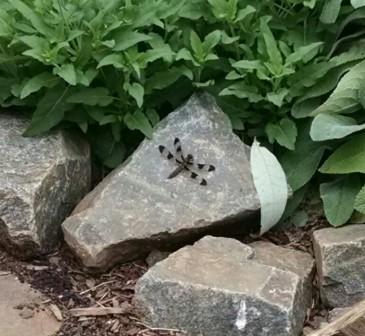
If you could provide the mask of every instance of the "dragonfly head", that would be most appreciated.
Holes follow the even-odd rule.
[[[188,154],[186,157],[187,164],[188,163],[193,163],[194,159],[193,155],[192,154]]]

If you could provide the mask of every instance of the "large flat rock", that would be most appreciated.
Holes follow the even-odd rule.
[[[167,249],[193,241],[208,233],[228,235],[230,231],[248,231],[258,216],[260,207],[251,174],[248,154],[249,150],[232,131],[229,119],[219,108],[211,96],[204,94],[194,96],[182,107],[172,113],[162,121],[155,131],[153,140],[145,140],[130,158],[120,167],[113,172],[83,200],[63,225],[66,242],[88,268],[98,271],[111,267],[116,263],[132,260],[145,255],[154,249]],[[208,186],[202,186],[185,174],[181,174],[171,180],[166,178],[176,167],[175,163],[163,158],[158,149],[159,145],[164,145],[173,151],[174,137],[180,137],[185,155],[191,153],[197,161],[215,165],[216,171],[201,174],[208,180]]]
[[[135,303],[145,315],[146,323],[157,328],[165,328],[182,330],[193,336],[201,335],[206,336],[295,336],[300,334],[308,305],[309,286],[314,264],[312,257],[303,252],[288,250],[265,243],[257,244],[251,247],[229,238],[216,238],[207,236],[194,244],[181,249],[159,262],[140,278],[136,286]]]
[[[61,223],[90,188],[90,172],[91,168],[89,148],[87,144],[79,138],[64,132],[56,132],[44,137],[26,138],[21,136],[28,124],[27,120],[18,117],[14,114],[0,114],[0,244],[5,246],[10,252],[22,257],[29,257],[51,251],[56,245],[61,232]]]
[[[316,259],[321,295],[323,302],[328,306],[333,308],[350,306],[365,298],[365,224],[351,225],[339,228],[326,228],[314,232],[313,236],[314,250]]]
[[[27,285],[21,283],[11,275],[3,276],[0,275],[0,336],[51,336],[57,332],[61,325],[46,308],[42,303],[46,299],[39,293],[34,291]]]

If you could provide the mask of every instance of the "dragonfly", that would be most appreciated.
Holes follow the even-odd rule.
[[[184,172],[189,174],[190,178],[198,182],[200,185],[205,186],[207,185],[207,180],[199,175],[198,171],[210,172],[215,170],[215,166],[210,164],[199,163],[195,163],[193,155],[191,154],[184,155],[180,139],[176,137],[174,140],[174,155],[164,146],[159,144],[159,150],[163,157],[164,157],[168,160],[172,161],[176,164],[176,168],[168,177],[169,180],[175,177]]]

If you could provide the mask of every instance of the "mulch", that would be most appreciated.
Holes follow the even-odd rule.
[[[143,323],[143,319],[133,305],[134,288],[137,280],[146,272],[148,267],[143,260],[122,265],[115,267],[110,271],[99,276],[94,276],[84,272],[81,267],[67,247],[63,245],[58,252],[43,259],[34,261],[30,264],[17,260],[0,249],[0,272],[9,272],[15,274],[21,282],[26,282],[33,288],[44,294],[48,299],[45,304],[49,306],[55,317],[62,315],[62,326],[55,336],[107,336],[111,335],[130,336],[179,336],[187,335],[179,331],[164,329],[155,329]],[[327,225],[323,218],[318,218],[304,228],[293,228],[282,231],[273,231],[259,238],[245,238],[246,242],[259,239],[269,241],[279,245],[301,250],[313,254],[311,240],[311,235],[314,230]],[[323,308],[317,291],[314,291],[312,306],[308,311],[306,324],[307,328],[316,329],[318,323],[315,321],[323,321],[327,315],[327,311]],[[101,316],[73,316],[73,309],[95,307],[101,308],[107,307],[112,308],[125,307],[126,313]],[[316,277],[313,284],[317,287]]]

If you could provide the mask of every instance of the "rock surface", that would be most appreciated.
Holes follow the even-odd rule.
[[[155,131],[153,141],[145,140],[130,158],[99,184],[79,205],[63,225],[66,242],[87,267],[95,271],[103,271],[118,262],[124,262],[145,256],[154,249],[169,250],[198,239],[207,233],[228,235],[229,231],[248,231],[259,215],[259,201],[253,184],[248,156],[249,150],[232,131],[228,118],[218,107],[211,96],[204,94],[194,96],[183,106],[171,114],[161,122]],[[208,186],[201,186],[188,176],[181,174],[171,180],[166,177],[176,168],[175,164],[162,157],[158,149],[161,144],[173,151],[173,142],[175,137],[180,137],[185,154],[192,153],[197,161],[215,165],[216,171],[201,174],[208,180]]]
[[[182,248],[154,266],[136,284],[135,303],[145,315],[147,323],[158,328],[171,328],[186,331],[189,335],[218,336],[295,336],[300,334],[307,309],[307,288],[313,268],[313,259],[303,252],[290,251],[267,244],[261,244],[251,247],[229,238],[216,238],[208,236],[192,245]],[[264,250],[272,254],[268,258]]]
[[[53,335],[57,332],[61,325],[45,308],[41,303],[45,300],[39,293],[32,291],[28,285],[22,284],[11,275],[0,276],[0,336],[17,336],[21,335],[28,336],[49,336]]]
[[[53,249],[57,243],[61,230],[61,223],[77,203],[87,192],[90,186],[90,155],[88,145],[79,139],[63,132],[57,132],[45,137],[31,138],[21,137],[27,126],[27,121],[12,114],[0,114],[0,244],[5,246],[12,253],[22,257],[31,257],[38,254],[46,253]]]
[[[331,308],[349,306],[365,298],[365,224],[358,225],[352,225],[339,228],[326,228],[314,232],[313,236],[314,250],[316,259],[321,295],[323,302]]]

